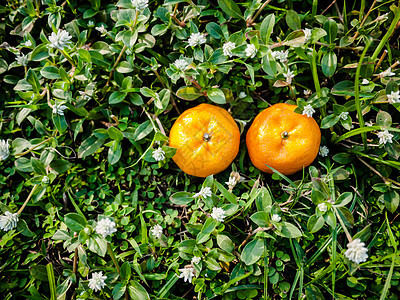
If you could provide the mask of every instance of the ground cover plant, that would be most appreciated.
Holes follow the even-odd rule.
[[[0,5],[0,209],[0,293],[3,299],[269,299],[397,299],[400,294],[399,218],[400,94],[399,49],[400,1],[380,1],[256,0],[250,1],[134,0],[88,1],[66,0],[8,0]],[[277,103],[297,104],[296,113],[315,119],[321,130],[319,153],[312,164],[291,175],[275,169],[273,175],[262,172],[251,163],[246,146],[246,134],[257,114]],[[169,145],[169,132],[175,121],[184,111],[202,103],[222,107],[233,117],[241,133],[238,155],[225,171],[202,178],[184,174],[172,159],[177,150]]]

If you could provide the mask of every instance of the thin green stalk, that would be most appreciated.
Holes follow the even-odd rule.
[[[264,300],[267,300],[268,298],[268,263],[269,265],[267,251],[268,248],[266,244],[266,239],[264,239]]]
[[[336,271],[335,264],[336,266],[337,242],[337,235],[336,226],[333,230],[332,235],[332,262],[334,266],[333,265],[332,278],[332,291],[333,299],[335,299],[334,297],[335,289],[336,275]]]
[[[359,90],[360,81],[359,83],[361,69],[364,58],[368,49],[372,42],[372,39],[368,38],[366,38],[366,44],[364,49],[362,53],[356,70],[355,81],[355,102],[360,128],[361,128],[365,127],[365,123],[363,118],[360,99],[359,94]],[[364,146],[364,150],[367,151],[367,140],[365,132],[362,132],[361,135]]]
[[[15,156],[22,156],[34,150],[35,149],[48,141],[54,137],[50,137],[29,149],[24,152],[16,154]]]
[[[333,207],[333,209],[340,223],[343,230],[344,231],[349,242],[352,242],[353,240],[349,232],[340,215],[335,207]]]
[[[39,185],[34,185],[34,186],[31,191],[27,198],[21,207],[18,211],[17,214],[20,215],[31,198],[34,192],[38,186]]]
[[[115,267],[116,267],[118,273],[120,274],[120,268],[115,256],[114,252],[111,247],[111,244],[109,243],[107,243],[107,249],[110,256],[113,262]]]
[[[396,26],[400,19],[400,9],[397,9],[396,15],[395,16],[389,28],[384,36],[376,48],[371,58],[371,61],[375,61],[388,40],[393,33],[396,27]]]
[[[318,2],[318,0],[313,0],[312,9],[311,18],[313,19],[315,16],[317,12]]]
[[[75,65],[72,59],[68,53],[67,54],[65,50],[60,50],[60,51],[63,55],[70,63],[72,65],[73,69],[75,69]]]
[[[317,53],[314,48],[312,55],[311,56],[311,67],[312,75],[316,92],[318,97],[322,97],[322,93],[319,81],[317,70],[317,65],[316,61]]]

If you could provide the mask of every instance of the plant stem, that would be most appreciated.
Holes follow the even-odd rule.
[[[116,267],[118,273],[120,274],[120,268],[115,256],[114,252],[111,247],[111,244],[109,243],[107,243],[107,249],[110,256],[113,262],[115,267]]]
[[[372,40],[371,39],[367,39],[366,44],[364,50],[361,55],[356,71],[355,80],[355,88],[354,86],[355,92],[355,103],[357,111],[357,114],[359,122],[360,128],[364,127],[366,125],[365,124],[362,113],[361,104],[359,96],[359,81],[362,63],[366,54],[367,51],[372,42]],[[364,150],[367,151],[367,144],[366,133],[362,131],[361,135],[364,146]]]
[[[255,20],[259,15],[261,12],[270,1],[271,3],[271,0],[267,0],[259,9],[256,13],[254,17],[253,18],[249,18],[247,21],[247,27],[253,26],[252,25]]]
[[[122,57],[122,56],[127,48],[125,45],[124,45],[116,61],[113,66],[112,70],[110,72],[109,77],[107,81],[106,86],[108,86],[112,77],[113,74],[116,68],[116,67],[121,59]]]
[[[27,204],[32,196],[38,185],[34,185],[30,193],[20,209],[18,210],[17,214],[20,215]]]
[[[72,65],[73,69],[75,69],[75,65],[72,59],[65,51],[66,50],[60,50],[60,51],[63,55],[70,63]]]
[[[392,35],[396,27],[396,26],[400,19],[400,9],[397,9],[396,15],[395,16],[389,28],[384,36],[376,48],[371,58],[371,61],[375,61],[381,51],[391,35]]]
[[[45,143],[54,137],[50,137],[29,149],[24,152],[16,154],[15,156],[22,156],[32,151],[41,145]]]
[[[349,232],[348,231],[346,226],[340,216],[340,215],[335,207],[333,207],[333,209],[337,217],[338,218],[343,230],[346,235],[347,238],[349,242],[352,242],[352,238]]]

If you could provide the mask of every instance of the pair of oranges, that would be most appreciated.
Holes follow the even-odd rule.
[[[279,103],[268,108],[257,115],[247,133],[246,140],[247,147],[251,161],[259,169],[268,173],[272,173],[271,167],[286,175],[292,174],[311,164],[318,154],[321,137],[319,126],[313,118],[293,112],[297,106],[283,103]],[[238,153],[240,141],[240,134],[239,129],[233,118],[225,109],[209,104],[201,104],[182,113],[175,122],[170,132],[170,147],[178,148],[173,160],[187,174],[199,177],[206,177],[212,174],[216,174],[226,169],[232,162]]]

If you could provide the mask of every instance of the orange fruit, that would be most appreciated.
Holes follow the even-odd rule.
[[[225,109],[209,104],[201,104],[183,112],[175,122],[170,131],[170,147],[177,148],[176,154],[172,158],[182,171],[190,175],[201,177],[206,177],[212,174],[216,174],[224,170],[229,166],[236,156],[239,150],[240,136],[239,128],[232,117]]]
[[[247,133],[246,140],[249,155],[252,162],[258,169],[268,173],[273,173],[273,171],[265,165],[269,165],[283,174],[288,175],[292,174],[311,164],[318,154],[321,138],[321,133],[317,122],[311,117],[293,112],[298,106],[282,103],[278,103],[266,109],[257,115]]]

